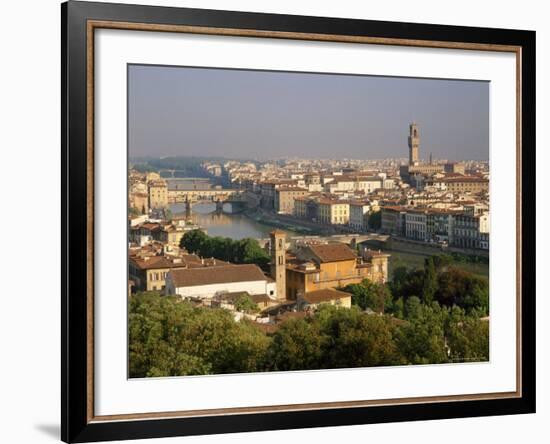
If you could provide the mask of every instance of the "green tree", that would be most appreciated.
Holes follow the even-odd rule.
[[[448,255],[437,255],[426,259],[424,269],[408,270],[404,267],[398,267],[394,270],[392,280],[389,285],[394,300],[401,298],[405,301],[413,295],[420,295],[423,302],[430,306],[432,301],[436,301],[441,305],[451,308],[455,305],[464,308],[468,314],[476,310],[481,315],[487,315],[489,311],[489,292],[488,279],[452,266],[448,266]]]
[[[367,367],[385,365],[394,365],[402,362],[399,352],[393,339],[394,327],[392,319],[388,316],[370,315],[360,311],[356,306],[346,310],[327,305],[322,307],[315,315],[320,323],[320,331],[326,338],[322,343],[323,349],[322,368]]]
[[[489,306],[489,288],[487,279],[459,269],[451,266],[447,271],[443,272],[438,275],[438,289],[435,295],[435,299],[441,304],[450,307],[456,305],[465,309],[468,314],[474,310],[484,315],[488,314]]]
[[[422,297],[423,302],[429,305],[434,300],[434,296],[437,290],[437,275],[435,266],[432,257],[427,257],[425,261],[423,280]]]
[[[423,317],[423,305],[420,299],[416,296],[412,296],[407,299],[404,305],[404,315],[405,319],[415,319]]]
[[[391,305],[392,296],[390,291],[385,284],[375,283],[365,278],[360,284],[351,284],[345,287],[343,290],[352,294],[352,304],[358,306],[364,310],[369,308],[378,313],[384,313],[385,307]]]
[[[319,323],[302,319],[289,319],[282,323],[280,327],[273,336],[269,352],[269,359],[271,363],[271,369],[277,371],[282,371],[315,369],[322,368],[322,344],[325,339],[319,330]]]
[[[195,307],[188,303],[173,297],[160,296],[153,292],[134,295],[130,300],[129,315],[129,331],[130,377],[189,375],[211,373],[233,373],[265,370],[266,354],[271,339],[247,321],[235,322],[230,312],[222,309]]]
[[[251,238],[246,238],[238,241],[238,256],[237,261],[243,263],[253,263],[258,265],[262,267],[266,267],[270,261],[270,257],[268,253],[262,248],[260,246],[257,241]]]
[[[188,232],[181,238],[180,243],[180,248],[183,248],[190,253],[199,253],[204,242],[205,243],[208,237],[202,230],[192,230]]]
[[[429,306],[421,303],[420,299],[415,296],[409,298],[405,304],[405,318],[406,322],[400,326],[396,335],[396,341],[398,349],[403,355],[406,361],[411,364],[434,364],[448,362],[448,356],[445,338],[444,329],[447,313],[436,302]]]
[[[210,365],[204,362],[201,358],[183,353],[178,353],[175,349],[162,341],[160,351],[165,353],[165,356],[158,356],[155,363],[155,366],[147,370],[146,375],[148,377],[160,377],[186,375],[205,375],[211,373],[211,369]]]
[[[225,237],[210,237],[200,230],[192,230],[184,235],[180,242],[180,247],[184,248],[189,252],[197,254],[202,257],[213,257],[222,260],[240,264],[255,264],[263,268],[267,267],[270,261],[270,256],[265,250],[261,248],[257,241],[251,238],[247,238],[239,240],[235,240]]]
[[[394,271],[392,280],[390,284],[391,293],[394,298],[403,297],[405,300],[413,295],[417,295],[422,294],[424,283],[424,270],[409,270],[405,267],[397,267]]]
[[[466,315],[464,310],[457,307],[453,307],[446,330],[446,335],[450,352],[450,357],[453,362],[472,362],[487,361],[489,358],[489,321],[481,320],[476,314],[472,315]]]
[[[452,256],[448,254],[436,254],[438,255],[433,255],[432,258],[434,264],[437,271],[446,271],[447,267],[451,265],[453,262],[453,256]]]
[[[404,302],[402,297],[395,299],[392,303],[392,308],[391,306],[393,316],[394,316],[399,319],[403,319],[404,315]]]
[[[252,313],[258,313],[259,309],[258,305],[254,302],[248,294],[243,294],[236,299],[234,305],[235,309],[238,311],[251,314]]]

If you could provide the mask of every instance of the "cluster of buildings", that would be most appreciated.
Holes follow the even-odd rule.
[[[270,234],[270,242],[266,247],[271,257],[270,270],[264,270],[255,264],[236,264],[212,258],[201,258],[167,242],[151,239],[147,242],[138,243],[130,239],[129,252],[129,295],[141,291],[158,291],[166,295],[176,295],[197,305],[208,307],[223,307],[232,311],[237,320],[246,317],[264,325],[278,324],[284,313],[309,312],[322,304],[330,304],[350,308],[352,295],[341,290],[347,285],[361,282],[365,279],[382,283],[388,279],[388,254],[366,248],[353,249],[345,243],[314,240],[293,245],[288,242],[285,231],[275,230]],[[244,296],[258,307],[253,313],[243,313],[236,308],[236,301]],[[146,222],[148,231],[155,224]]]
[[[434,164],[431,158],[429,163],[421,163],[418,158],[420,138],[417,124],[412,123],[409,128],[409,163],[400,167],[400,176],[415,188],[415,192],[407,194],[407,199],[402,199],[388,205],[381,205],[381,232],[416,241],[443,244],[459,248],[489,250],[490,219],[489,204],[489,169],[477,169],[465,175],[465,165],[461,163],[444,163]]]
[[[180,241],[187,232],[202,228],[193,224],[188,216],[182,217],[159,218],[157,210],[166,208],[170,201],[170,191],[165,180],[154,173],[140,173],[132,171],[130,178],[129,204],[137,211],[130,212],[128,224],[129,260],[129,295],[142,291],[157,291],[162,294],[178,296],[197,305],[209,307],[222,307],[232,311],[236,320],[246,317],[266,328],[273,328],[288,316],[303,315],[323,304],[329,304],[345,307],[351,307],[351,295],[341,290],[345,286],[368,279],[377,282],[385,282],[388,277],[388,254],[337,242],[329,242],[314,238],[292,244],[286,237],[286,232],[279,230],[273,231],[265,247],[271,258],[270,269],[263,269],[255,264],[236,264],[213,258],[199,257],[180,248]],[[247,298],[258,308],[252,312],[243,312],[238,309],[239,298]],[[249,163],[239,169],[254,170],[255,166]]]
[[[135,244],[139,246],[144,246],[154,241],[166,244],[174,247],[178,247],[182,238],[187,232],[201,228],[193,223],[188,219],[179,217],[172,218],[168,221],[161,219],[153,219],[146,215],[134,215],[129,218],[128,236],[130,244]]]
[[[220,203],[240,198],[241,194],[237,189],[225,189],[220,185],[213,185],[208,178],[179,181],[175,179],[171,182],[163,178],[156,172],[141,173],[135,170],[130,170],[129,177],[129,208],[132,215],[148,215],[152,212],[158,213],[167,209],[174,203],[193,203],[201,201]],[[217,170],[213,170],[209,163],[203,166],[207,173],[213,176]]]
[[[284,313],[306,313],[322,304],[351,307],[351,295],[340,289],[366,279],[384,283],[388,277],[388,255],[365,247],[311,238],[302,242],[289,242],[282,230],[273,231],[265,247],[271,258],[269,270],[254,264],[236,264],[191,254],[179,247],[181,238],[191,230],[202,229],[192,223],[190,217],[174,218],[165,210],[174,202],[208,199],[220,203],[222,199],[239,199],[275,219],[280,217],[315,226],[327,226],[356,233],[373,230],[417,242],[442,244],[464,249],[489,250],[489,163],[475,161],[455,163],[444,160],[423,162],[419,158],[420,137],[418,125],[411,123],[408,134],[409,156],[407,162],[400,159],[367,160],[285,159],[266,162],[229,161],[222,164],[206,162],[202,166],[209,175],[231,181],[231,188],[223,189],[207,183],[193,184],[192,189],[170,186],[158,173],[141,173],[131,170],[129,180],[129,295],[138,291],[157,291],[169,295],[176,295],[197,305],[228,308],[237,318],[247,317],[262,325],[272,325],[285,317]],[[237,308],[242,297],[253,302],[257,308],[253,313],[243,312]]]
[[[400,206],[386,206],[381,208],[381,231],[385,233],[411,240],[423,242],[443,244],[459,248],[488,250],[490,226],[489,212],[486,206],[473,203],[464,203],[455,207],[444,208]]]
[[[156,172],[142,173],[132,169],[129,174],[129,200],[128,204],[131,211],[134,215],[148,215],[151,210],[168,208],[168,186],[166,181]]]
[[[263,163],[260,168],[252,162],[241,163],[234,161],[226,163],[224,167],[234,187],[245,193],[254,194],[257,198],[260,208],[275,215],[293,217],[298,222],[328,226],[347,231],[362,232],[373,230],[421,242],[437,242],[458,248],[479,249],[489,249],[489,162],[452,162],[445,160],[434,161],[431,154],[427,163],[420,160],[420,134],[418,125],[413,122],[409,127],[408,139],[409,153],[408,160],[394,159],[362,161],[352,160],[287,159]]]

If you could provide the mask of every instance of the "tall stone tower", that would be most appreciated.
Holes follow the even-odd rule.
[[[286,235],[284,231],[279,230],[275,230],[270,233],[271,274],[271,277],[276,281],[277,299],[283,300],[286,299]]]
[[[420,139],[417,124],[414,122],[410,124],[409,129],[408,143],[409,149],[409,165],[417,165],[419,162],[419,149]]]

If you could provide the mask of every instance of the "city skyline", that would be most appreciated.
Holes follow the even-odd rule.
[[[463,160],[489,160],[489,83],[480,81],[400,78],[334,74],[302,73],[136,65],[130,65],[128,72],[129,157],[215,157],[263,160],[280,158],[367,159],[405,158],[408,150],[406,138],[408,125],[413,121],[418,122],[420,134],[420,158],[427,160],[432,152],[434,159]]]

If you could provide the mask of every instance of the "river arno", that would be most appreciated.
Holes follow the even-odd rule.
[[[230,213],[230,203],[224,207],[225,212],[216,212],[215,203],[201,203],[192,205],[191,219],[197,224],[205,229],[210,236],[216,236],[227,237],[237,240],[249,237],[256,239],[268,238],[270,232],[276,227],[263,224],[240,213]],[[390,262],[389,266],[390,276],[393,275],[393,270],[401,265],[410,268],[423,268],[424,260],[430,255],[423,252],[413,252],[393,251],[388,249],[384,251],[390,254]],[[483,276],[488,277],[489,271],[488,264],[457,263],[456,266],[467,271]],[[171,204],[170,209],[174,215],[185,213],[185,203]],[[289,237],[298,235],[298,233],[284,229]]]
[[[230,213],[230,204],[225,204],[223,213],[215,211],[215,204],[211,203],[202,203],[192,205],[191,217],[194,222],[206,230],[209,235],[227,237],[238,240],[248,237],[258,239],[267,238],[274,227],[261,224],[241,213]],[[185,203],[173,204],[169,207],[174,215],[185,213]],[[291,236],[295,234],[285,229]]]

